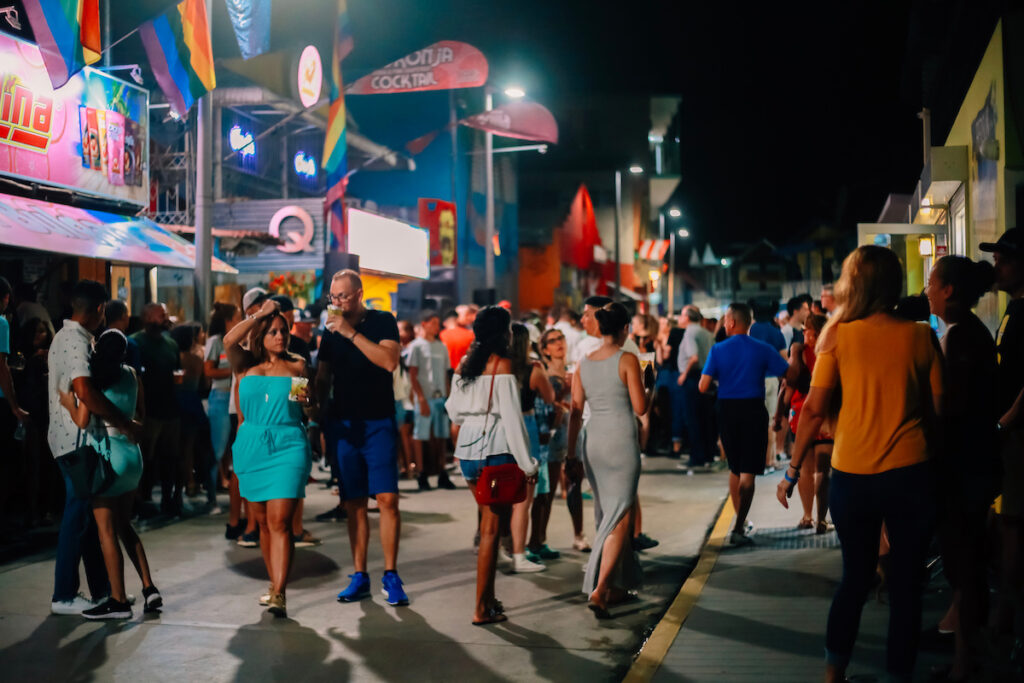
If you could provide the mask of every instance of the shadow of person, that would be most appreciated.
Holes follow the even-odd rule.
[[[389,681],[462,679],[476,682],[503,683],[509,680],[469,653],[463,644],[433,628],[423,616],[409,607],[386,608],[367,599],[361,603],[363,614],[359,621],[359,636],[352,637],[335,628],[328,629],[328,635],[362,657],[363,664],[380,680]]]
[[[548,634],[527,629],[510,620],[493,629],[493,633],[515,647],[529,650],[535,671],[531,678],[554,681],[576,680],[593,682],[609,680],[620,681],[629,668],[630,662],[623,663],[622,651],[610,650],[589,650],[594,653],[601,652],[605,662],[586,658],[575,654]]]
[[[1,680],[40,681],[60,680],[65,681],[86,681],[95,679],[95,672],[108,661],[107,638],[138,626],[132,622],[88,622],[76,616],[58,616],[50,615],[42,620],[34,630],[22,640],[0,650],[0,661],[2,665]],[[75,631],[80,631],[79,637],[69,639]],[[7,627],[13,619],[7,618]]]
[[[335,580],[340,569],[335,560],[320,552],[300,549],[295,553],[288,581],[288,586],[315,587]],[[254,555],[251,549],[234,547],[226,551],[226,563],[231,572],[250,578],[264,580],[268,577],[265,563],[257,548]]]
[[[277,618],[265,611],[257,623],[240,627],[228,643],[227,651],[241,661],[233,680],[247,683],[261,680],[330,681],[334,683],[343,683],[351,678],[351,665],[343,659],[327,660],[330,654],[331,644],[311,628],[302,626],[291,618]]]

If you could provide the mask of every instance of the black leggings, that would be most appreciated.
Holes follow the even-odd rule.
[[[887,580],[890,594],[890,614],[887,643],[887,672],[901,680],[911,678],[917,653],[921,622],[921,600],[923,589],[923,573],[935,517],[935,485],[931,464],[923,463],[871,475],[856,475],[833,470],[830,489],[831,513],[842,548],[843,574],[829,613],[826,641],[827,662],[844,669],[850,660],[859,627],[861,613],[875,574],[882,523],[886,525],[891,547]]]

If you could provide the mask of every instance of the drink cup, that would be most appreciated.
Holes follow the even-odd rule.
[[[174,383],[177,384],[182,384],[184,380],[185,372],[183,369],[177,369],[173,371]]]
[[[300,399],[300,393],[308,387],[309,380],[305,377],[293,377],[291,380],[291,385],[288,397],[288,401],[298,402]]]

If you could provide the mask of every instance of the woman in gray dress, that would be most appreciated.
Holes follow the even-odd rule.
[[[588,408],[584,450],[584,466],[594,494],[596,534],[584,577],[583,591],[589,595],[588,606],[599,619],[609,618],[607,607],[626,598],[641,582],[641,570],[630,541],[633,525],[632,512],[636,498],[640,469],[636,416],[646,412],[651,396],[644,386],[639,362],[636,356],[621,349],[628,333],[629,314],[621,304],[612,303],[595,312],[603,342],[602,346],[582,359],[572,387],[572,407],[569,430],[568,459],[573,458],[584,421],[584,408]]]

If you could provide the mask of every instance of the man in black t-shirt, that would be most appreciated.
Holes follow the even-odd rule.
[[[980,243],[979,248],[994,255],[996,285],[1010,298],[996,336],[999,360],[999,373],[997,381],[997,399],[1001,418],[998,423],[1002,438],[1003,482],[999,517],[1002,529],[1003,573],[995,623],[1003,632],[1012,632],[1014,604],[1018,604],[1024,589],[1024,580],[1019,570],[1024,544],[1024,425],[1019,413],[1021,397],[1024,386],[1024,228],[1013,228],[1003,233],[996,243]]]
[[[327,429],[328,451],[336,457],[339,471],[339,494],[346,508],[355,570],[350,585],[337,596],[340,602],[351,602],[369,596],[370,588],[366,567],[368,538],[367,497],[373,494],[380,510],[380,534],[385,557],[384,590],[390,605],[409,604],[396,570],[399,527],[397,457],[393,371],[398,367],[400,351],[397,323],[390,313],[365,309],[361,279],[355,271],[343,270],[335,274],[330,284],[330,304],[326,332],[319,349],[316,387],[321,406],[329,406],[321,422]],[[326,401],[333,388],[333,397]]]

